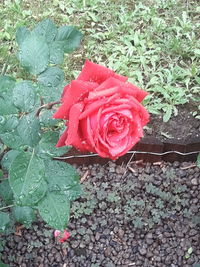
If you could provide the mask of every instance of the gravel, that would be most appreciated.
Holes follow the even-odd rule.
[[[161,163],[157,165],[148,163],[137,165],[135,161],[128,165],[116,165],[113,161],[103,166],[97,164],[78,167],[81,176],[88,170],[89,174],[83,184],[84,195],[73,204],[71,219],[68,227],[71,237],[64,243],[60,243],[53,238],[53,230],[40,220],[29,229],[21,229],[21,236],[13,234],[4,237],[5,244],[2,254],[2,261],[10,266],[31,267],[46,267],[50,266],[55,267],[90,267],[134,266],[145,267],[200,267],[200,171],[198,167],[182,169],[192,163]]]

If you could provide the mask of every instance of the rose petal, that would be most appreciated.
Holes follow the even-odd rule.
[[[102,97],[102,98],[105,97],[112,95],[118,92],[118,88],[117,87],[113,87],[105,90],[100,91],[96,91],[90,92],[88,96],[88,100],[93,100],[93,101]]]
[[[56,147],[61,147],[66,145],[65,142],[68,134],[68,130],[66,128],[65,130],[61,136],[57,144],[56,143]]]
[[[115,72],[103,66],[93,63],[88,60],[86,60],[83,68],[77,79],[77,80],[81,80],[86,81],[96,82],[99,84],[100,84],[110,77],[115,77],[115,78],[124,82],[128,79],[127,77],[116,74]]]
[[[80,137],[78,135],[79,117],[82,112],[84,107],[84,105],[83,101],[72,106],[69,113],[68,131],[67,140],[66,138],[65,144],[68,145],[73,144],[76,139]]]
[[[93,90],[97,87],[98,87],[98,83],[85,81],[79,80],[73,80],[70,85],[67,89],[64,96],[63,97],[63,101],[69,106],[70,106],[75,103],[85,94]],[[66,102],[67,101],[69,102]]]
[[[107,141],[110,145],[110,146],[114,147],[115,146],[119,146],[119,142],[125,137],[127,136],[129,132],[129,128],[128,127],[124,127],[124,130],[122,132],[113,134],[112,135],[107,137]]]
[[[118,92],[122,94],[123,95],[131,95],[137,99],[140,102],[144,99],[147,94],[148,96],[148,93],[147,92],[142,90],[138,87],[132,84],[133,83],[126,82],[126,83],[112,77],[111,77],[108,79],[96,88],[95,91],[101,91],[106,90],[113,87],[117,87],[118,88]]]
[[[81,81],[74,80],[76,81],[72,81],[71,84],[66,87],[66,90],[64,95],[62,99],[62,104],[59,108],[54,114],[53,117],[57,119],[68,119],[69,114],[69,110],[73,104],[74,104],[80,100],[82,96],[90,91],[95,89],[98,85],[97,83]]]
[[[93,130],[91,128],[90,122],[90,118],[88,117],[80,121],[81,131],[82,129],[82,135],[84,136],[87,143],[89,145],[92,147],[95,147],[95,145],[93,137]]]
[[[118,96],[120,95],[116,94],[108,98],[104,98],[97,101],[93,102],[92,103],[85,106],[85,109],[82,114],[81,114],[79,118],[80,120],[86,117],[92,113],[100,108],[101,106],[106,105],[110,103],[111,105],[115,100],[116,99],[120,97]]]

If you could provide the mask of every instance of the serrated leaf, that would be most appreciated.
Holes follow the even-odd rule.
[[[3,180],[0,184],[0,196],[7,205],[13,204],[13,193],[10,186],[9,181],[9,179],[7,179]]]
[[[82,33],[72,26],[62,26],[58,28],[58,32],[56,38],[57,41],[61,41],[64,48],[64,52],[69,53],[73,51],[79,47],[82,37]]]
[[[62,64],[64,60],[64,47],[62,43],[63,42],[55,41],[50,44],[49,43],[50,59],[49,58],[50,62],[50,63],[55,64]]]
[[[58,132],[50,131],[43,134],[41,139],[38,145],[38,153],[40,156],[41,157],[46,158],[50,158],[63,155],[65,153],[67,153],[70,148],[71,147],[63,147],[57,148],[56,145],[58,141],[59,137],[59,133]]]
[[[34,75],[36,75],[42,72],[47,68],[49,60],[49,49],[47,44],[44,38],[34,33],[31,33],[23,42],[20,47],[19,55],[19,59],[23,67],[30,73]]]
[[[23,143],[23,141],[19,135],[16,129],[12,130],[11,132],[7,132],[0,134],[0,138],[5,145],[12,149],[19,149],[23,147],[25,147]]]
[[[16,200],[16,204],[22,206],[32,206],[38,202],[44,195],[46,191],[46,184],[44,180],[45,170],[44,164],[42,159],[41,159],[33,153],[32,154],[27,152],[21,152],[15,159],[12,163],[9,174],[10,178],[10,184],[11,188],[14,193],[14,196]]]
[[[30,35],[30,31],[24,26],[20,26],[22,27],[17,28],[16,35],[16,40],[19,46],[20,45],[21,45],[26,38]]]
[[[4,91],[6,93],[10,91],[14,88],[15,84],[15,79],[9,76],[4,75],[6,76],[4,76],[0,75],[0,93],[1,95]]]
[[[40,95],[43,99],[45,103],[53,102],[54,101],[58,101],[60,98],[63,90],[64,84],[60,84],[59,86],[55,87],[51,87],[43,86],[45,85],[39,83],[38,85],[39,87],[39,93]]]
[[[44,109],[40,112],[39,119],[41,126],[50,127],[57,125],[59,122],[59,120],[55,119],[53,119],[53,115],[55,112],[55,110],[50,110]]]
[[[40,36],[44,37],[47,43],[51,43],[55,38],[57,33],[57,28],[53,21],[52,20],[47,18],[48,19],[45,19],[39,23],[37,25],[33,30],[33,32]]]
[[[2,212],[0,210],[0,233],[3,232],[9,227],[10,223],[10,218],[8,213]]]
[[[56,67],[49,67],[42,73],[38,76],[38,81],[43,84],[43,85],[47,87],[54,88],[58,86],[63,83],[64,79],[64,73],[60,68]]]
[[[47,192],[47,193],[43,199],[38,203],[37,207],[39,212],[41,216],[49,225],[55,229],[62,230],[66,229],[69,220],[70,212],[70,201],[68,200],[67,199],[65,195],[58,194],[60,193],[56,191],[52,191],[54,192]]]
[[[164,122],[168,122],[171,117],[172,113],[172,106],[169,105],[169,107],[168,105],[164,115],[163,116],[163,120]]]
[[[19,121],[19,125],[17,127],[17,131],[19,135],[23,141],[24,144],[29,146],[34,147],[37,145],[40,140],[40,126],[38,118],[34,115],[36,114],[28,114],[23,116],[22,116]]]
[[[17,115],[3,115],[5,116],[0,116],[0,133],[3,134],[1,133],[11,132],[16,128],[19,123],[19,121],[17,117],[15,116]]]
[[[74,168],[70,165],[64,162],[48,160],[46,160],[45,163],[45,172],[46,180],[48,184],[49,191],[60,191],[61,194],[65,194],[68,200],[75,200],[79,195],[80,197],[81,189],[79,183],[79,176]]]
[[[30,207],[25,206],[21,207],[19,206],[15,206],[12,210],[14,216],[17,222],[24,224],[25,226],[29,226],[34,220],[35,222],[36,217],[34,209],[33,209]]]
[[[4,169],[8,171],[13,161],[20,152],[17,150],[10,150],[6,153],[5,153],[1,161],[1,165],[3,168]]]
[[[36,100],[36,96],[34,84],[30,81],[22,81],[24,82],[17,83],[14,88],[13,91],[13,102],[16,107],[22,112],[29,112],[33,110]]]
[[[12,78],[8,76],[0,76],[0,115],[3,115],[14,114],[18,112],[16,107],[14,105],[11,100],[12,100],[12,92],[15,85],[15,80]]]

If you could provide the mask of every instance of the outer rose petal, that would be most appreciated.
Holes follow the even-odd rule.
[[[73,144],[77,139],[77,138],[80,139],[80,137],[78,135],[79,117],[84,107],[83,101],[72,106],[72,109],[71,107],[69,115],[68,130],[68,135],[66,140],[65,143],[67,145]]]
[[[69,86],[67,86],[66,91],[62,99],[64,101],[68,101],[65,103],[70,106],[80,100],[83,95],[93,90],[97,87],[98,87],[98,83],[78,80],[75,80],[71,82]]]
[[[116,74],[115,72],[103,66],[93,63],[88,60],[86,60],[83,68],[77,79],[77,80],[81,80],[86,81],[96,82],[99,84],[100,84],[110,77],[115,77],[115,78],[124,82],[128,79],[127,77]]]
[[[69,85],[65,87],[66,89],[65,93],[63,96],[62,101],[63,103],[55,113],[53,116],[54,118],[59,119],[68,119],[69,114],[69,110],[73,104],[74,104],[79,101],[82,96],[90,91],[95,89],[98,85],[97,83],[80,81],[74,80],[76,81],[72,81]]]
[[[68,134],[68,130],[66,128],[65,130],[61,136],[57,144],[56,143],[56,147],[61,147],[66,145],[65,142]]]
[[[90,95],[92,99],[93,94],[97,94],[99,93],[95,91],[101,91],[107,90],[110,88],[116,87],[118,88],[118,92],[122,94],[123,95],[131,95],[137,99],[140,103],[143,100],[148,93],[147,92],[142,90],[138,87],[128,82],[123,82],[113,77],[111,77],[108,79],[96,88],[96,90],[94,91],[91,91]]]

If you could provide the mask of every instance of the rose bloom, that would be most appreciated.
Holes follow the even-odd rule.
[[[62,104],[54,115],[54,119],[65,119],[67,128],[61,136],[57,144],[58,147],[71,145],[81,151],[88,151],[97,153],[104,158],[109,158],[114,160],[123,155],[137,143],[143,135],[143,127],[149,120],[149,115],[145,108],[142,106],[141,102],[148,93],[126,81],[128,78],[117,74],[113,71],[105,67],[86,60],[84,67],[76,80],[74,80],[64,88],[62,98]]]

